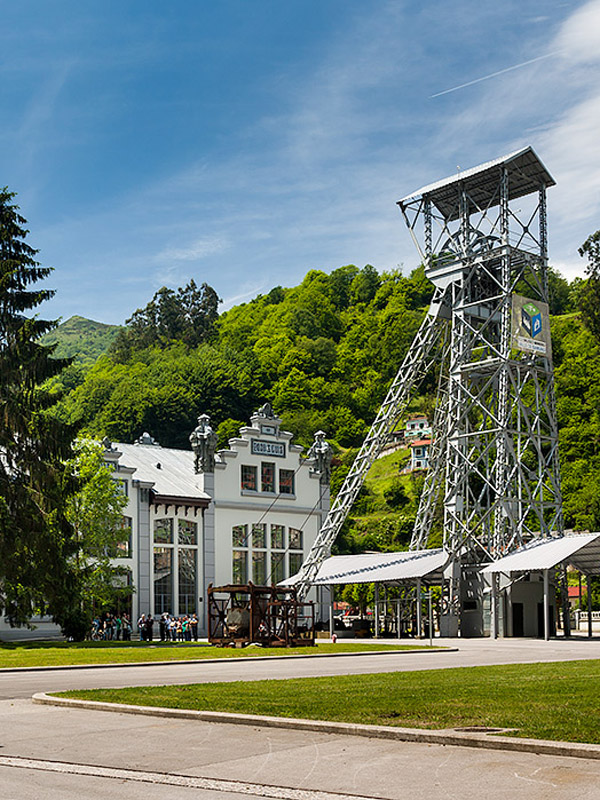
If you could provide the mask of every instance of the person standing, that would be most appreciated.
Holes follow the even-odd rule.
[[[159,620],[159,631],[160,641],[162,642],[166,641],[167,637],[167,628],[169,615],[164,611]]]

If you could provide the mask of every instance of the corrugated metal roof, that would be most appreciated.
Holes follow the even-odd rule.
[[[153,489],[156,494],[172,497],[182,497],[204,499],[209,500],[210,496],[200,489],[198,483],[198,477],[194,471],[194,453],[190,451],[171,449],[158,446],[135,444],[113,443],[113,447],[122,454],[119,460],[119,465],[134,468],[133,478],[154,483]]]
[[[323,562],[313,583],[315,585],[330,585],[335,584],[385,582],[391,583],[405,581],[432,575],[441,571],[448,561],[448,553],[440,548],[421,551],[408,551],[385,553],[371,553],[330,557]],[[290,578],[288,583],[293,585],[294,578]]]
[[[567,563],[584,572],[594,574],[600,574],[600,532],[534,540],[516,551],[483,568],[482,573],[496,573],[525,572],[550,569],[563,562]]]
[[[464,171],[461,171],[454,175],[423,187],[400,200],[398,204],[403,205],[426,195],[447,220],[457,219],[459,215],[459,205],[458,185],[462,184],[473,204],[468,213],[475,211],[476,207],[485,208],[498,204],[500,198],[496,197],[499,178],[499,167],[507,166],[509,178],[509,200],[515,199],[536,191],[542,186],[552,186],[556,182],[530,146]]]

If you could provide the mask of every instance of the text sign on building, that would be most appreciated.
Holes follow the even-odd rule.
[[[512,295],[512,347],[525,352],[538,354],[551,359],[551,346],[549,312],[549,307],[546,303],[517,295]]]
[[[255,439],[251,439],[251,453],[255,455],[265,456],[284,457],[286,455],[284,443],[263,441]]]

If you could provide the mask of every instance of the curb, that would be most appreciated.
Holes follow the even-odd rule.
[[[445,647],[441,648],[404,650],[393,650],[354,652],[299,654],[284,656],[256,656],[233,658],[177,659],[162,661],[154,661],[95,664],[62,665],[26,667],[10,667],[0,668],[0,675],[7,673],[16,673],[66,670],[109,669],[135,667],[143,667],[196,664],[207,664],[255,661],[334,658],[345,656],[398,655],[413,654],[459,652],[459,647]]]
[[[158,717],[274,728],[410,742],[446,745],[589,759],[600,759],[600,745],[515,738],[508,736],[491,736],[487,733],[462,732],[457,730],[432,730],[356,724],[207,711],[200,711],[120,704],[56,697],[43,693],[35,693],[32,698],[34,703],[82,709]]]

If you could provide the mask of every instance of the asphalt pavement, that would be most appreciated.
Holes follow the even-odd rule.
[[[241,794],[285,800],[334,800],[339,793],[361,798],[471,800],[486,798],[544,800],[600,798],[600,762],[553,756],[468,749],[462,747],[368,739],[317,732],[250,727],[35,705],[29,699],[34,692],[80,687],[136,685],[356,673],[506,663],[600,658],[600,641],[457,640],[458,653],[400,653],[392,655],[314,659],[309,658],[162,666],[0,674],[0,781],[1,800],[85,800],[93,798],[129,799],[238,798]]]

